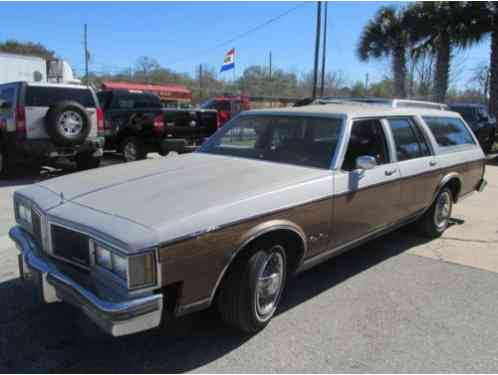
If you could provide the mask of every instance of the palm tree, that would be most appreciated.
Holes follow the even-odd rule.
[[[372,58],[377,59],[388,57],[392,58],[392,68],[394,79],[394,96],[402,98],[406,97],[406,52],[409,45],[409,36],[405,22],[404,12],[402,9],[391,6],[385,6],[380,8],[374,17],[363,29],[357,49],[357,54],[361,61],[366,61]]]
[[[413,51],[415,52],[419,49],[426,51],[431,51],[436,57],[434,79],[433,100],[440,102],[445,101],[449,83],[449,77],[453,48],[467,48],[474,43],[478,41],[469,28],[469,18],[466,12],[467,8],[467,4],[462,2],[417,2],[408,7],[405,14],[406,22],[411,25],[410,40],[414,46]]]
[[[498,116],[498,5],[493,2],[466,2],[464,7],[466,18],[464,25],[466,32],[465,32],[471,43],[479,43],[490,35],[490,48],[491,52],[490,56],[489,101],[489,110],[493,115]]]

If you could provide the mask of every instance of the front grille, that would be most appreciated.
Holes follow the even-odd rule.
[[[41,248],[43,247],[42,232],[42,226],[40,214],[35,210],[33,208],[31,213],[32,219],[32,225],[33,235],[39,247]]]
[[[56,225],[51,225],[52,247],[52,251],[55,256],[62,258],[70,262],[86,267],[90,266],[90,260],[89,241],[88,237],[78,232]]]

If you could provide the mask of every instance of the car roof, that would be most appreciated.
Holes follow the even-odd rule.
[[[55,83],[39,82],[26,82],[27,85],[31,87],[47,87],[60,88],[81,89],[90,89],[90,87],[84,85],[72,84]]]
[[[394,116],[412,116],[421,115],[425,116],[456,117],[461,117],[457,112],[437,109],[403,107],[399,108],[394,108],[387,106],[363,103],[332,103],[328,104],[310,105],[298,107],[290,107],[271,109],[252,110],[244,112],[246,114],[266,114],[283,115],[287,114],[292,115],[311,115],[309,114],[323,115],[353,117],[371,117]]]

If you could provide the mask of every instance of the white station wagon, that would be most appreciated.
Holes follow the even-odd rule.
[[[437,105],[403,102],[403,106],[383,103],[374,104],[336,101],[332,103],[292,108],[244,112],[221,128],[195,153],[171,158],[113,166],[53,179],[16,191],[14,198],[17,225],[9,233],[20,251],[19,264],[22,277],[33,281],[46,303],[65,301],[76,306],[108,333],[119,336],[157,327],[165,314],[176,316],[207,308],[215,303],[226,323],[246,332],[256,332],[266,326],[276,311],[288,277],[376,237],[411,222],[416,222],[422,233],[432,237],[440,236],[448,226],[453,204],[475,191],[484,189],[485,157],[473,134],[460,116]]]

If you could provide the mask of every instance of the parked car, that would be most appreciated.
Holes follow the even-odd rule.
[[[481,146],[486,154],[492,153],[496,137],[497,122],[495,117],[489,113],[486,105],[465,103],[461,103],[459,104],[451,104],[450,109],[459,113],[470,126],[472,130],[475,134]]]
[[[45,181],[18,191],[13,195],[17,224],[9,233],[20,250],[20,271],[24,278],[33,279],[45,302],[63,301],[75,305],[108,333],[119,336],[157,327],[163,314],[177,316],[204,309],[215,303],[224,321],[242,331],[253,333],[265,327],[274,315],[289,277],[343,252],[413,221],[422,233],[430,237],[439,237],[448,228],[453,205],[475,191],[484,189],[485,157],[474,135],[458,114],[443,110],[416,108],[392,108],[375,105],[343,103],[245,112],[220,129],[196,152],[176,157],[108,167],[106,175],[90,171]]]
[[[251,105],[249,97],[241,95],[237,95],[237,96],[225,94],[226,95],[215,97],[205,102],[201,106],[201,108],[206,109],[212,109],[218,111],[218,117],[219,127],[223,126],[227,122],[233,117],[243,111],[251,109]]]
[[[0,85],[0,176],[6,177],[15,166],[22,162],[32,164],[52,163],[62,158],[75,161],[79,169],[95,168],[99,165],[103,151],[103,115],[94,92],[86,86],[76,85],[16,82]]]
[[[217,130],[217,124],[216,111],[212,110],[163,108],[158,95],[144,92],[135,92],[127,90],[106,90],[98,93],[99,100],[103,106],[105,118],[106,149],[113,150],[123,153],[124,158],[127,162],[145,159],[147,152],[156,152],[165,155],[172,151],[180,153],[191,151]]]

